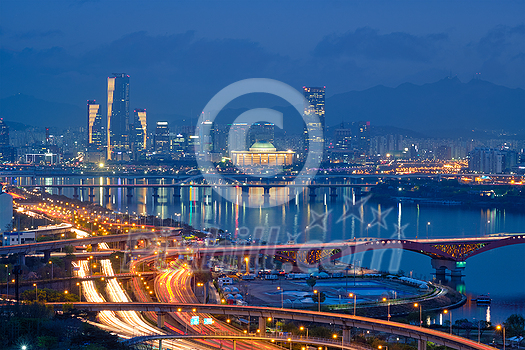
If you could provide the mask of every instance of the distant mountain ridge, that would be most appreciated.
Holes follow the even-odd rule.
[[[84,126],[87,122],[86,110],[72,104],[52,102],[39,99],[35,97],[22,94],[15,95],[0,99],[0,116],[7,122],[16,122],[37,127],[75,127]]]
[[[391,125],[420,132],[427,134],[433,130],[442,129],[525,129],[525,90],[519,88],[513,89],[501,86],[483,80],[472,80],[467,83],[463,83],[456,77],[443,79],[434,83],[419,85],[404,83],[395,88],[378,86],[362,91],[353,91],[332,96],[326,100],[326,125],[333,125],[341,122],[341,115],[345,120],[352,121],[365,120],[370,122],[374,125]]]

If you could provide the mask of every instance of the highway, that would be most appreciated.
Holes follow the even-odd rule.
[[[220,315],[234,315],[238,316],[286,319],[302,322],[308,322],[329,324],[345,328],[358,328],[398,335],[418,340],[420,344],[420,349],[425,349],[426,341],[460,350],[495,350],[491,346],[468,339],[424,327],[420,327],[396,322],[343,314],[305,310],[254,306],[240,306],[204,304],[170,303],[73,303],[77,308],[93,311],[109,310],[118,311],[128,310],[162,312],[193,312]],[[49,303],[60,309],[61,303]]]
[[[159,301],[173,303],[187,303],[192,304],[199,303],[191,288],[191,281],[192,271],[179,262],[174,263],[179,266],[174,270],[169,270],[162,273],[155,279],[155,292]],[[186,324],[187,327],[186,334],[197,334],[206,335],[220,333],[233,335],[239,333],[239,330],[230,325],[215,318],[210,314],[193,312],[171,312],[170,315],[182,324]],[[260,349],[276,349],[276,347],[267,341],[252,342],[249,343],[245,342],[239,342],[235,345],[237,349],[250,349],[254,346]],[[230,339],[221,343],[222,347],[228,349],[233,347],[233,343]],[[191,325],[190,322],[192,316],[199,316],[200,325]],[[213,325],[202,325],[204,317],[213,319]],[[221,345],[215,339],[212,344],[208,343],[206,344],[217,347]],[[266,333],[265,329],[260,332]]]

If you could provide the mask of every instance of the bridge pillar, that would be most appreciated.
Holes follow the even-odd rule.
[[[26,265],[25,254],[23,253],[18,253],[19,264],[20,266],[24,266]]]
[[[464,275],[463,272],[465,268],[464,266],[460,267],[456,266],[456,268],[455,269],[451,271],[451,276],[454,277],[460,277]]]
[[[436,271],[436,274],[441,273],[445,274],[445,270],[447,270],[447,269],[451,271],[456,268],[455,267],[455,261],[443,259],[433,258],[431,260],[432,269],[433,267]]]
[[[264,337],[266,334],[266,318],[261,316],[260,315],[258,322],[258,328],[260,331],[260,335]]]
[[[348,344],[352,343],[351,342],[351,327],[344,327],[342,331],[342,333],[343,341]]]
[[[50,250],[45,250],[44,253],[44,261],[47,263],[49,261],[51,252]]]
[[[162,350],[162,339],[159,339],[158,349],[161,350]]]
[[[98,249],[98,243],[94,243],[92,244],[91,245],[91,250],[92,252],[96,252]]]
[[[309,193],[310,201],[315,201],[316,195],[317,197],[316,191],[317,187],[313,186],[310,186],[309,189]]]
[[[157,311],[157,327],[160,328],[164,328],[165,320],[165,312],[163,312],[159,311],[158,313]]]
[[[331,201],[335,201],[337,197],[338,196],[336,190],[338,189],[335,187],[330,187],[330,197]]]
[[[233,350],[236,350],[236,340],[233,340]]]
[[[422,339],[418,339],[418,350],[426,350],[427,348],[427,341]]]
[[[78,187],[74,187],[74,192],[73,197],[74,199],[78,199],[79,196],[78,191]]]
[[[158,193],[158,187],[153,187],[153,197],[154,203],[157,203],[158,201],[159,196]]]

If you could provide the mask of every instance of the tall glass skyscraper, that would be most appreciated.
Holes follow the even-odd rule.
[[[88,148],[95,148],[100,149],[104,144],[104,140],[105,132],[102,120],[102,115],[99,104],[97,104],[95,100],[87,100],[87,129],[88,133],[87,138],[87,142]]]
[[[134,152],[138,152],[139,153],[145,151],[146,147],[147,133],[147,115],[145,109],[134,109],[134,115],[132,127],[132,136],[133,148]]]
[[[129,76],[124,73],[113,73],[113,77],[108,77],[107,100],[107,133],[108,159],[124,159],[124,154],[129,153],[131,149],[130,140],[130,129],[129,116],[130,112],[129,103]]]
[[[321,149],[324,149],[325,120],[325,87],[303,87],[304,96],[307,102],[307,106],[305,106],[305,114],[306,116],[314,114],[318,117],[318,122],[311,122],[307,123],[305,133],[305,147],[308,152],[308,144],[312,142],[317,142],[321,143]],[[320,135],[314,136],[310,133],[306,130],[320,130]]]

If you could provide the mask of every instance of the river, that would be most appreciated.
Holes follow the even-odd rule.
[[[163,218],[178,218],[196,228],[216,227],[232,233],[237,239],[258,237],[262,240],[286,242],[294,239],[297,243],[316,241],[324,242],[369,237],[394,238],[398,237],[417,238],[478,237],[488,234],[525,232],[525,217],[523,213],[499,209],[466,208],[461,206],[439,206],[410,204],[382,205],[369,200],[350,216],[345,208],[345,202],[353,204],[365,197],[356,197],[350,188],[338,188],[335,201],[331,200],[328,191],[319,190],[315,201],[311,203],[307,193],[299,194],[288,203],[264,208],[243,206],[243,200],[250,200],[252,204],[263,204],[262,189],[251,189],[249,199],[243,199],[238,190],[234,202],[225,200],[222,196],[210,189],[192,187],[182,189],[180,201],[173,198],[171,189],[160,189],[158,202],[153,201],[153,190],[135,189],[131,201],[126,197],[127,191],[120,189],[112,190],[108,208],[122,212],[156,215]],[[525,245],[515,245],[492,250],[468,258],[463,278],[445,282],[467,295],[469,301],[462,307],[451,312],[453,320],[464,318],[490,321],[494,324],[503,322],[511,313],[525,314]],[[434,278],[429,256],[403,250],[396,258],[400,259],[398,268],[408,276],[429,280]],[[80,184],[80,177],[36,178],[38,184]],[[126,183],[127,179],[116,177],[84,178],[85,183]],[[479,307],[470,300],[487,293],[492,299],[491,307]],[[388,270],[392,256],[388,250],[379,260],[381,270]],[[359,258],[358,264],[369,267],[372,263],[372,253]],[[96,202],[104,204],[102,189],[96,191]],[[272,227],[278,229],[279,234],[276,239],[269,236]],[[148,183],[161,182],[171,183],[171,180],[150,179]],[[66,189],[63,194],[72,198],[73,189]],[[271,192],[269,203],[274,203],[278,198]],[[19,178],[19,183],[28,184],[29,179]],[[145,183],[145,179],[137,178],[135,183]],[[87,190],[81,199],[87,200]]]

